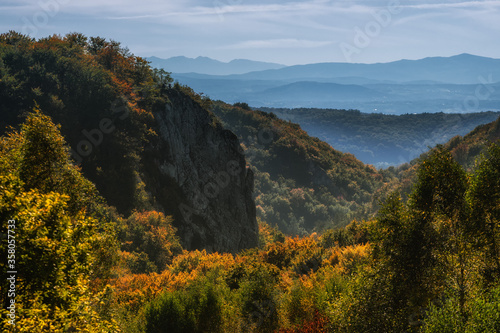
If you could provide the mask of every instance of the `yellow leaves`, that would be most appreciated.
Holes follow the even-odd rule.
[[[288,290],[289,289],[293,286],[294,282],[295,274],[290,271],[286,270],[282,270],[280,274],[280,280],[279,285],[280,289],[284,290]]]
[[[185,288],[191,282],[199,277],[196,271],[186,272],[182,272],[175,274],[168,270],[164,270],[161,274],[156,273],[144,274],[126,275],[113,280],[111,283],[112,288],[114,291],[114,297],[118,306],[125,306],[130,311],[136,311],[145,304],[158,296],[165,291],[171,291]]]
[[[120,277],[112,281],[113,288],[115,292],[115,297],[118,305],[124,306],[131,311],[137,310],[147,302],[153,299],[163,292],[177,290],[185,288],[193,281],[203,277],[207,271],[217,269],[228,270],[231,266],[235,264],[235,258],[230,254],[222,254],[216,253],[208,254],[204,251],[185,251],[176,257],[171,265],[161,273],[139,274],[132,275],[130,274]]]
[[[213,283],[216,287],[223,313],[228,313],[224,317],[224,327],[232,327],[226,331],[241,331],[240,324],[245,322],[241,301],[250,295],[247,288],[255,288],[260,292],[264,289],[272,291],[264,298],[250,304],[266,304],[272,302],[281,327],[289,327],[312,320],[314,312],[318,307],[333,310],[343,292],[344,284],[348,279],[345,275],[356,271],[369,257],[370,245],[360,245],[344,247],[322,248],[316,236],[301,238],[287,238],[282,242],[271,243],[265,250],[254,249],[239,255],[208,253],[204,251],[184,251],[175,257],[171,265],[161,273],[126,275],[113,280],[114,299],[118,307],[124,309],[127,316],[136,315],[141,307],[166,291],[174,293],[178,291],[189,292],[198,284]],[[281,264],[280,268],[268,262],[273,260]],[[266,226],[262,224],[261,229],[267,231]],[[258,307],[259,313],[265,311]]]
[[[349,246],[342,248],[335,247],[331,249],[331,252],[329,256],[326,260],[326,264],[334,267],[336,271],[340,274],[351,274],[356,267],[361,264],[365,263],[368,259],[370,252],[370,244],[366,244],[360,245]]]
[[[299,280],[302,286],[305,288],[310,290],[313,289],[314,285],[314,279],[310,277],[312,276],[306,275],[304,274],[299,277]]]
[[[42,294],[38,293],[29,296],[29,301],[23,302],[16,302],[16,321],[15,332],[31,333],[52,332],[61,333],[70,331],[79,332],[120,332],[120,330],[114,322],[99,317],[92,305],[96,301],[85,294],[81,294],[77,301],[77,303],[70,307],[62,307],[56,306],[53,308],[43,302]],[[0,327],[3,332],[11,331],[13,327],[7,323],[6,309],[2,309],[0,312],[2,320],[0,323]]]
[[[173,262],[170,266],[169,269],[174,272],[196,272],[203,273],[209,270],[217,268],[227,269],[231,266],[235,264],[235,260],[232,254],[220,254],[216,252],[209,254],[204,250],[200,251],[188,251],[184,250],[182,254],[174,258]]]
[[[126,260],[122,261],[135,273],[145,273],[153,270],[158,271],[165,269],[166,265],[170,264],[174,256],[180,253],[182,250],[179,239],[175,234],[176,230],[172,225],[173,220],[170,216],[166,216],[162,213],[155,211],[146,211],[142,212],[135,212],[126,220],[122,221],[119,225],[122,231],[120,233],[121,250],[125,252],[135,252],[142,262],[146,262],[149,268],[138,266],[132,263],[138,260],[133,260],[126,264]]]
[[[332,252],[326,261],[326,264],[333,266],[337,266],[340,262],[342,257],[342,252],[340,248],[336,247],[335,246],[332,250]]]
[[[87,181],[77,172],[68,176],[71,167],[63,139],[56,126],[51,123],[49,118],[36,111],[29,117],[20,134],[23,139],[12,141],[6,152],[7,156],[13,156],[12,162],[17,170],[4,174],[7,170],[0,166],[0,185],[8,190],[0,192],[0,211],[8,212],[9,218],[16,219],[16,240],[20,250],[15,264],[22,268],[22,292],[16,298],[19,320],[16,327],[22,332],[65,332],[70,322],[76,331],[88,332],[95,331],[107,324],[105,320],[99,320],[99,316],[89,304],[94,291],[90,291],[90,277],[94,269],[95,257],[92,252],[95,245],[97,220],[88,216],[85,210],[86,203],[76,203],[83,206],[72,211],[70,207],[71,201],[80,201],[71,196],[73,190],[89,193],[84,187]],[[59,181],[65,177],[74,177],[66,180],[71,186]],[[44,150],[38,152],[37,145],[41,145]],[[47,176],[44,171],[50,171]]]

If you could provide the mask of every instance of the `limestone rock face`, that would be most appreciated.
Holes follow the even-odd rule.
[[[186,249],[204,249],[208,251],[235,252],[258,245],[258,228],[256,220],[255,204],[252,196],[254,179],[252,170],[247,168],[245,158],[240,147],[239,141],[235,134],[223,128],[215,117],[196,102],[179,91],[173,90],[169,97],[170,101],[162,112],[158,112],[154,115],[157,123],[158,140],[151,149],[155,154],[147,161],[154,170],[147,173],[155,173],[146,186],[155,199],[157,205],[167,212],[174,214],[174,223]]]

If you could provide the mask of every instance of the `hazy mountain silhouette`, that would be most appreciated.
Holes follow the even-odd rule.
[[[471,112],[493,110],[500,110],[500,60],[466,54],[449,57],[434,57],[417,60],[402,60],[388,63],[366,64],[340,63],[324,63],[301,65],[230,75],[211,75],[195,73],[174,73],[173,77],[183,84],[187,84],[197,91],[202,92],[214,99],[220,99],[230,103],[245,102],[252,106],[287,107],[310,107],[356,109],[366,112],[378,112],[396,114],[432,112]]]
[[[398,82],[418,81],[427,80],[445,83],[464,84],[480,83],[479,77],[483,76],[486,80],[491,76],[493,82],[500,81],[500,59],[487,58],[468,54],[462,54],[457,56],[447,57],[433,57],[416,60],[402,60],[386,63],[365,64],[349,63],[322,63],[291,66],[282,68],[231,76],[232,79],[255,80],[302,80],[309,79],[313,80],[346,77],[361,77],[374,80],[386,80]]]
[[[318,101],[344,100],[375,99],[379,99],[383,97],[381,93],[365,87],[357,85],[345,85],[334,83],[324,83],[320,82],[300,81],[273,88],[267,89],[259,93],[254,94],[253,96],[261,99],[272,98],[276,101],[284,101],[288,100],[306,102],[313,100]]]
[[[162,68],[170,72],[181,73],[195,73],[215,75],[244,74],[248,72],[282,68],[284,65],[277,64],[273,63],[261,62],[243,59],[236,59],[226,63],[206,57],[189,58],[187,57],[181,56],[164,59],[152,56],[146,59],[151,62],[151,67]]]

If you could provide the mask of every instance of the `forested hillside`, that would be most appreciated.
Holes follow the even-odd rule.
[[[455,114],[437,113],[410,114],[400,115],[388,115],[377,113],[364,113],[354,110],[314,109],[310,108],[292,109],[260,108],[264,111],[275,113],[279,118],[297,123],[312,136],[318,137],[338,150],[351,153],[365,163],[372,164],[380,168],[384,168],[409,162],[436,145],[445,143],[456,135],[465,135],[478,126],[491,122],[499,117],[500,113],[496,112],[486,112]]]
[[[479,126],[464,136],[457,135],[442,145],[436,146],[451,152],[455,160],[467,171],[471,171],[475,168],[475,164],[478,159],[482,158],[482,155],[486,153],[488,148],[491,144],[497,144],[500,137],[500,118],[492,122]],[[412,185],[416,179],[418,167],[428,158],[429,152],[425,152],[415,159],[398,167],[391,167],[385,170],[386,173],[394,176],[389,184],[385,184],[381,191],[386,191],[390,189],[398,188],[401,193],[408,194],[411,192]]]
[[[0,36],[0,131],[5,132],[11,126],[17,126],[23,119],[23,115],[35,108],[39,108],[61,126],[61,131],[71,148],[72,158],[81,168],[84,175],[94,183],[102,196],[124,216],[128,216],[135,210],[159,210],[172,215],[184,246],[189,249],[206,249],[212,251],[236,251],[256,245],[258,241],[254,202],[252,198],[253,173],[245,168],[245,157],[238,151],[239,142],[233,134],[221,127],[215,116],[204,108],[209,101],[194,93],[189,88],[171,84],[172,80],[165,71],[152,70],[145,60],[132,54],[117,42],[97,37],[88,38],[79,33],[43,38],[38,41],[11,31]]]
[[[255,197],[257,208],[257,215],[260,219],[290,235],[304,235],[313,231],[319,231],[329,228],[346,226],[352,219],[368,218],[376,209],[377,201],[374,195],[387,179],[372,166],[363,164],[351,154],[339,152],[326,143],[307,134],[299,125],[279,119],[272,113],[253,111],[245,104],[230,105],[223,102],[215,102],[212,108],[213,112],[219,117],[225,126],[236,133],[245,147],[245,155],[255,174]]]
[[[500,146],[491,145],[469,174],[459,165],[450,152],[442,148],[433,149],[419,164],[411,193],[405,200],[396,192],[390,194],[374,219],[362,223],[353,222],[345,228],[300,238],[284,237],[268,226],[261,225],[261,248],[235,255],[210,255],[204,252],[186,253],[174,259],[173,264],[159,276],[138,276],[121,287],[119,294],[130,312],[142,308],[133,323],[146,332],[284,332],[293,333],[316,332],[421,332],[430,333],[453,332],[497,332],[500,328],[500,266],[498,242],[500,235],[498,210],[499,200]],[[145,294],[157,298],[148,304]]]
[[[235,255],[200,251],[182,252],[169,218],[155,212],[135,213],[124,221],[102,202],[92,184],[84,179],[71,161],[59,128],[37,110],[29,114],[20,131],[2,138],[0,166],[2,185],[0,213],[3,219],[14,219],[18,248],[23,250],[15,262],[19,273],[16,288],[16,323],[19,332],[58,332],[77,331],[104,332],[371,332],[457,332],[498,331],[500,324],[498,240],[500,233],[498,220],[500,153],[499,146],[491,146],[468,175],[445,149],[434,149],[418,167],[416,183],[407,203],[403,202],[397,193],[390,195],[375,219],[365,223],[353,222],[347,228],[301,238],[285,237],[276,230],[261,223],[259,248]],[[4,331],[11,328],[5,305],[2,310]],[[1,291],[3,304],[8,301],[5,278]],[[7,253],[6,242],[1,243],[1,252]],[[6,259],[0,264],[5,272]]]
[[[451,151],[453,155],[461,165],[469,169],[473,167],[476,160],[485,149],[489,142],[497,142],[500,138],[500,118],[493,122],[479,126],[465,136],[457,136],[453,138],[445,144],[446,148]]]
[[[136,182],[140,154],[146,142],[154,136],[152,111],[162,109],[167,99],[159,93],[161,87],[155,83],[146,62],[129,54],[116,42],[110,42],[98,37],[87,38],[79,34],[70,34],[63,39],[55,36],[36,41],[14,32],[2,35],[0,52],[1,58],[0,107],[2,115],[1,130],[4,134],[8,127],[22,123],[22,115],[36,107],[55,118],[62,125],[61,130],[72,146],[72,154],[78,164],[82,166],[85,174],[96,182],[102,195],[121,212],[128,213],[135,207],[142,205]]]

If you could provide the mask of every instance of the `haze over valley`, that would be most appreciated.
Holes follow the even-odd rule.
[[[204,58],[189,59],[180,57],[163,60],[154,57],[148,58],[153,66],[171,72],[174,79],[214,99],[219,99],[230,103],[244,102],[254,107],[355,109],[367,113],[401,114],[412,113],[466,113],[482,111],[498,111],[500,98],[500,60],[465,54],[449,57],[434,57],[417,60],[403,60],[387,63],[364,64],[342,63],[323,63],[289,66],[240,60],[241,66],[237,62],[224,63]]]

